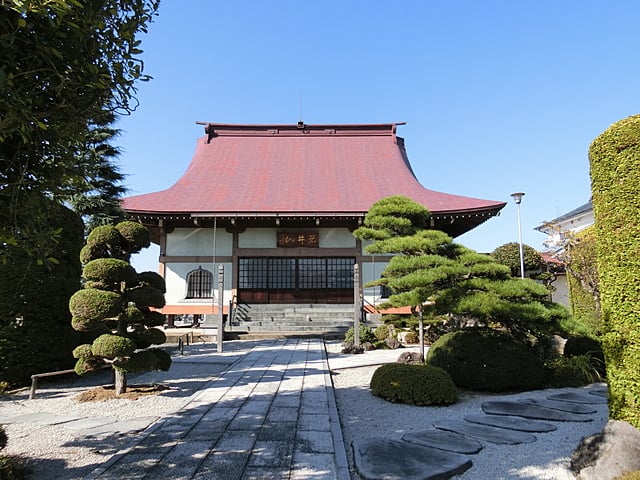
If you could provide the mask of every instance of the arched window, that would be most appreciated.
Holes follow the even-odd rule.
[[[213,274],[210,272],[199,267],[197,270],[192,270],[187,276],[187,291],[186,298],[212,298],[212,292]]]

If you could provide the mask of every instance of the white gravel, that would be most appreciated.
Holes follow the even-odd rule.
[[[464,415],[481,413],[481,403],[498,396],[487,394],[462,394],[457,403],[446,407],[418,407],[401,404],[392,404],[372,395],[369,389],[370,379],[377,366],[332,369],[335,392],[349,463],[353,466],[353,455],[350,446],[354,438],[365,438],[384,437],[399,440],[407,432],[417,432],[431,429],[434,422],[444,419],[462,419]],[[465,473],[455,478],[465,480],[529,479],[534,480],[573,480],[574,476],[569,469],[570,456],[582,438],[602,431],[608,419],[607,405],[596,405],[598,410],[591,422],[551,422],[558,426],[556,431],[545,433],[536,433],[537,441],[533,443],[509,446],[482,442],[483,448],[480,453],[470,456],[474,465]],[[514,400],[522,398],[544,398],[548,395],[573,389],[549,389],[509,395],[501,395],[499,399]],[[329,354],[339,351],[339,345],[328,344]],[[365,356],[375,356],[376,352],[365,352]],[[354,480],[358,478],[352,466],[352,476]]]
[[[110,371],[105,371],[82,378],[74,377],[59,379],[53,382],[43,382],[33,400],[28,399],[29,389],[25,389],[16,394],[0,396],[0,424],[2,418],[45,412],[55,415],[68,415],[97,419],[102,417],[118,420],[169,415],[178,410],[188,402],[190,397],[209,380],[225,368],[221,363],[189,363],[175,360],[169,372],[153,372],[127,377],[130,385],[144,385],[158,383],[171,388],[161,394],[142,397],[136,400],[112,400],[96,402],[76,402],[76,395],[94,386],[110,384]],[[8,446],[2,451],[2,455],[17,455],[27,460],[31,479],[64,480],[80,480],[119,451],[135,443],[136,434],[123,434],[87,437],[63,424],[51,425],[26,422],[3,425],[8,436]]]
[[[104,372],[95,377],[44,383],[35,400],[28,400],[28,388],[19,394],[0,396],[0,419],[29,413],[48,412],[60,415],[72,415],[92,418],[105,417],[121,420],[140,417],[168,415],[180,409],[199,388],[225,368],[222,363],[212,363],[176,361],[169,372],[156,372],[130,377],[130,384],[161,383],[172,388],[163,394],[144,397],[134,401],[124,400],[78,403],[73,397],[90,386],[109,384],[109,372]],[[368,384],[376,366],[342,368],[346,364],[334,361],[340,349],[340,343],[330,342],[327,346],[345,443],[349,460],[352,465],[351,441],[357,437],[383,437],[399,439],[404,433],[428,429],[434,421],[445,418],[460,418],[467,413],[481,413],[480,405],[489,395],[463,395],[458,403],[448,407],[417,407],[389,403],[371,395]],[[88,438],[60,425],[17,423],[4,426],[10,440],[3,454],[20,455],[29,460],[33,479],[80,480],[118,451],[135,443],[135,434]],[[472,456],[473,467],[457,479],[516,479],[555,480],[574,479],[568,467],[570,455],[581,438],[601,431],[607,420],[607,406],[601,406],[592,423],[557,422],[558,431],[538,435],[538,441],[532,444],[509,446],[486,444],[480,453]],[[523,393],[502,398],[541,397],[565,389]],[[376,364],[376,352],[366,352],[362,358]],[[382,362],[389,361],[389,351],[378,354]]]

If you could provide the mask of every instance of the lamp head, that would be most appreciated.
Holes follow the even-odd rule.
[[[522,197],[526,194],[523,192],[515,192],[517,193],[512,193],[511,195],[514,199],[516,204],[518,205],[521,203],[522,199]]]

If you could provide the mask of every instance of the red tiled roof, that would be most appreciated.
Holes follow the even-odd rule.
[[[412,172],[404,147],[404,140],[395,135],[397,124],[365,125],[239,125],[207,124],[205,137],[199,138],[194,156],[186,172],[173,186],[165,190],[124,199],[123,207],[130,214],[199,214],[208,213],[222,215],[257,213],[270,214],[364,214],[377,201],[390,195],[403,194],[422,204],[435,214],[499,211],[506,203],[435,192],[422,187]]]

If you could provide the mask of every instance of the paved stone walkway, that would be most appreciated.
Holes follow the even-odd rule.
[[[182,410],[150,427],[135,446],[118,454],[86,478],[99,480],[132,479],[178,480],[205,479],[243,480],[256,479],[288,479],[349,480],[349,471],[323,341],[319,339],[286,339],[260,342],[248,353],[240,358],[218,378],[206,385]]]

